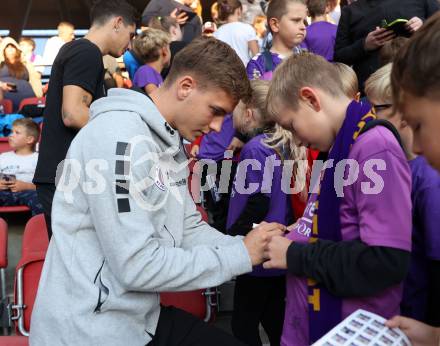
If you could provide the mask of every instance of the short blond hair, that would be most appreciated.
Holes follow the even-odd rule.
[[[359,84],[357,76],[353,69],[349,66],[343,63],[336,62],[334,65],[340,77],[344,94],[351,99],[355,99],[359,92]]]
[[[392,103],[392,90],[391,79],[392,63],[389,63],[378,70],[371,75],[367,80],[365,84],[365,91],[366,95],[369,100],[374,100],[381,103]]]
[[[135,53],[144,63],[148,63],[153,62],[158,60],[160,56],[160,49],[170,44],[171,40],[170,35],[162,30],[150,28],[148,28],[135,37],[133,44],[133,49]]]
[[[286,106],[293,110],[299,109],[299,93],[301,88],[306,87],[311,87],[319,89],[334,97],[340,97],[344,95],[341,80],[337,71],[332,64],[322,57],[308,52],[301,52],[303,53],[293,55],[281,63],[275,70],[269,91],[267,101],[267,109],[272,118],[276,119],[280,110],[280,106]]]

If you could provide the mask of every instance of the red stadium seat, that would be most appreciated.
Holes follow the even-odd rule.
[[[22,99],[19,105],[19,110],[20,110],[26,105],[42,105],[43,107],[45,106],[46,98],[44,97],[39,98],[37,97],[31,97],[33,98],[28,98]]]
[[[27,222],[24,232],[22,244],[22,254],[16,269],[15,281],[14,304],[10,307],[15,314],[12,319],[16,324],[17,333],[28,337],[30,328],[30,319],[35,299],[47,249],[49,243],[44,215],[40,214],[33,217]]]
[[[0,346],[27,346],[29,345],[28,338],[24,336],[0,336]]]
[[[9,142],[8,137],[0,137],[0,154],[9,151],[13,150],[12,149],[9,144]]]
[[[2,99],[4,100],[0,101],[0,105],[4,106],[3,107],[3,110],[4,114],[9,114],[13,112],[13,104],[12,100],[6,99]]]

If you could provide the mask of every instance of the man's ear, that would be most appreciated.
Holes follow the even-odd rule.
[[[114,17],[112,21],[112,26],[115,32],[117,32],[121,29],[124,24],[123,19],[121,16],[116,16],[118,17]]]
[[[319,97],[316,91],[316,90],[313,89],[309,87],[304,87],[299,90],[299,99],[304,102],[310,107],[314,109],[315,113],[321,111],[321,103],[319,99]]]
[[[278,33],[279,31],[279,20],[276,18],[270,18],[268,22],[270,30],[274,33]]]
[[[192,76],[186,75],[177,79],[176,83],[177,89],[177,96],[180,101],[184,100],[190,95],[192,91],[196,89],[197,85],[197,82]]]

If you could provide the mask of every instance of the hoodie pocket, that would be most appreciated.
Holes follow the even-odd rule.
[[[105,286],[102,281],[102,270],[105,263],[105,259],[104,259],[98,271],[95,276],[94,283],[97,286],[98,290],[98,297],[96,306],[94,310],[94,313],[100,313],[103,305],[106,301],[109,295],[109,291],[108,287]]]

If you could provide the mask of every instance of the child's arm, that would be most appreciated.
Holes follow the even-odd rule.
[[[151,83],[147,84],[144,88],[145,92],[149,95],[150,94],[157,89],[159,88],[154,84]]]
[[[319,240],[312,244],[291,243],[286,254],[288,271],[297,276],[311,278],[325,286],[332,294],[343,297],[366,297],[371,296],[403,281],[409,268],[410,258],[410,252],[390,247],[370,246],[359,240],[335,242],[326,240]]]
[[[258,41],[254,40],[248,42],[248,46],[251,53],[251,56],[254,56],[259,53],[259,50]]]

